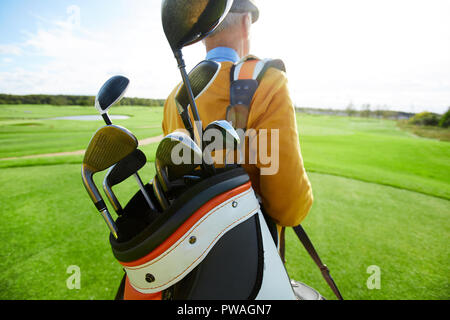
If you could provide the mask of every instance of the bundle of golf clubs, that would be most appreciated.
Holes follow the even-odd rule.
[[[231,146],[235,151],[241,142],[239,136],[230,123],[224,120],[214,121],[203,130],[195,100],[206,90],[216,77],[220,69],[220,64],[212,61],[202,61],[188,75],[182,53],[183,47],[199,41],[208,35],[220,22],[231,7],[232,0],[208,1],[206,8],[204,1],[189,1],[189,8],[179,9],[180,1],[165,0],[162,4],[162,16],[164,31],[177,61],[183,82],[176,95],[176,107],[187,132],[174,132],[163,138],[157,149],[155,162],[156,176],[148,186],[144,185],[138,173],[147,162],[146,156],[138,147],[138,140],[128,129],[112,124],[107,111],[122,99],[131,81],[123,76],[112,77],[101,87],[94,104],[107,124],[95,133],[90,142],[83,161],[82,170],[83,182],[93,202],[103,217],[113,236],[118,240],[121,234],[94,182],[93,175],[109,168],[103,183],[104,192],[119,218],[124,217],[124,210],[111,187],[118,185],[133,175],[136,179],[141,193],[151,213],[166,211],[180,191],[216,174],[216,168],[213,163],[209,146],[218,135],[223,139],[219,143],[225,151]],[[194,25],[183,23],[188,17],[189,13],[201,12],[200,7],[204,12]],[[192,124],[189,111],[192,112],[196,130]],[[213,129],[215,134],[206,134]]]

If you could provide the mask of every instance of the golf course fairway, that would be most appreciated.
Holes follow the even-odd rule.
[[[297,117],[303,158],[314,192],[315,204],[303,224],[322,258],[329,268],[345,299],[450,299],[449,285],[450,185],[450,143],[417,137],[399,129],[394,121],[386,120],[329,116],[315,116],[298,113]],[[96,114],[94,108],[82,107],[22,106],[0,105],[0,206],[1,210],[0,237],[3,244],[0,254],[0,299],[113,299],[123,274],[122,268],[114,259],[108,241],[108,230],[86,193],[80,177],[82,155],[22,158],[26,156],[81,150],[86,147],[95,130],[104,124],[100,121],[44,120],[55,117]],[[292,231],[287,229],[287,269],[291,277],[317,289],[328,299],[334,298],[317,268]],[[131,130],[139,140],[161,135],[162,108],[130,107],[117,107],[111,113],[131,117],[113,122]],[[154,176],[154,157],[157,143],[141,147],[150,163],[138,173],[146,183]],[[120,201],[124,204],[139,189],[133,178],[114,188]],[[80,289],[69,289],[67,285],[71,266],[79,267],[81,278]],[[380,269],[379,288],[368,288],[373,265]],[[94,176],[98,184],[103,180],[104,172]]]

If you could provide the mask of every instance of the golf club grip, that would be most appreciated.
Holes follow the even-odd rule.
[[[141,191],[146,201],[150,207],[153,211],[156,211],[156,209],[152,202],[150,198],[140,177],[136,172],[134,175],[139,185]]]

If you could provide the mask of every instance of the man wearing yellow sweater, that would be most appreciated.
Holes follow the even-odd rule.
[[[249,175],[254,189],[261,198],[264,207],[268,215],[280,226],[296,226],[300,224],[309,212],[313,201],[312,189],[303,165],[296,122],[294,107],[289,95],[285,73],[271,67],[265,74],[256,91],[252,101],[248,117],[247,128],[258,132],[264,129],[268,131],[277,130],[278,134],[278,147],[273,149],[278,149],[278,169],[275,174],[261,174],[262,165],[258,160],[255,164],[249,163],[241,164]],[[250,33],[251,25],[258,20],[259,12],[252,0],[235,0],[230,12],[218,28],[203,41],[207,52],[206,60],[211,60],[221,63],[221,68],[219,74],[207,90],[196,100],[199,113],[204,125],[213,121],[226,119],[227,108],[230,104],[230,72],[234,64],[249,54],[250,48]],[[164,109],[163,130],[165,135],[185,127],[177,111],[174,97],[177,91],[178,85],[170,95],[166,101]]]

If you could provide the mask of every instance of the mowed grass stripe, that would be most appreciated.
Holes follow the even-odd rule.
[[[310,177],[314,188],[315,202],[312,210],[304,224],[323,259],[330,266],[333,275],[347,299],[427,299],[448,298],[448,236],[449,232],[448,217],[450,205],[448,201],[406,191],[333,176],[311,173]],[[3,247],[0,253],[0,299],[112,299],[120,281],[122,270],[113,257],[109,246],[107,228],[91,202],[82,185],[78,165],[57,165],[50,167],[11,168],[0,170],[0,191],[4,196],[1,201],[3,216],[0,231]],[[316,288],[329,298],[333,297],[315,266],[290,229],[287,236],[287,267],[291,276]],[[69,265],[80,265],[82,274],[82,290],[68,290],[65,283],[68,276],[66,270]],[[365,284],[369,275],[365,271],[369,265],[378,265],[382,271],[382,289],[373,291],[368,290]],[[125,204],[138,189],[134,180],[130,179],[115,189],[121,202]],[[152,165],[147,165],[140,174],[145,181],[149,181],[154,173]],[[95,179],[99,186],[104,174],[99,174]]]
[[[303,223],[324,262],[330,267],[332,275],[346,299],[450,299],[448,275],[450,271],[448,264],[450,253],[448,245],[450,230],[449,220],[450,208],[450,201],[404,190],[323,174],[311,173],[310,178],[314,189],[315,201],[312,210]],[[291,276],[316,288],[328,298],[335,298],[323,279],[319,271],[291,229],[288,229],[286,242],[287,256],[287,268]],[[369,290],[366,283],[370,275],[366,269],[374,264],[381,269],[381,290]]]
[[[394,121],[358,118],[318,116],[299,114],[297,118],[300,134],[300,139],[305,166],[309,171],[319,172],[397,187],[443,198],[450,199],[450,146],[448,142],[413,137],[409,134],[398,129]]]

